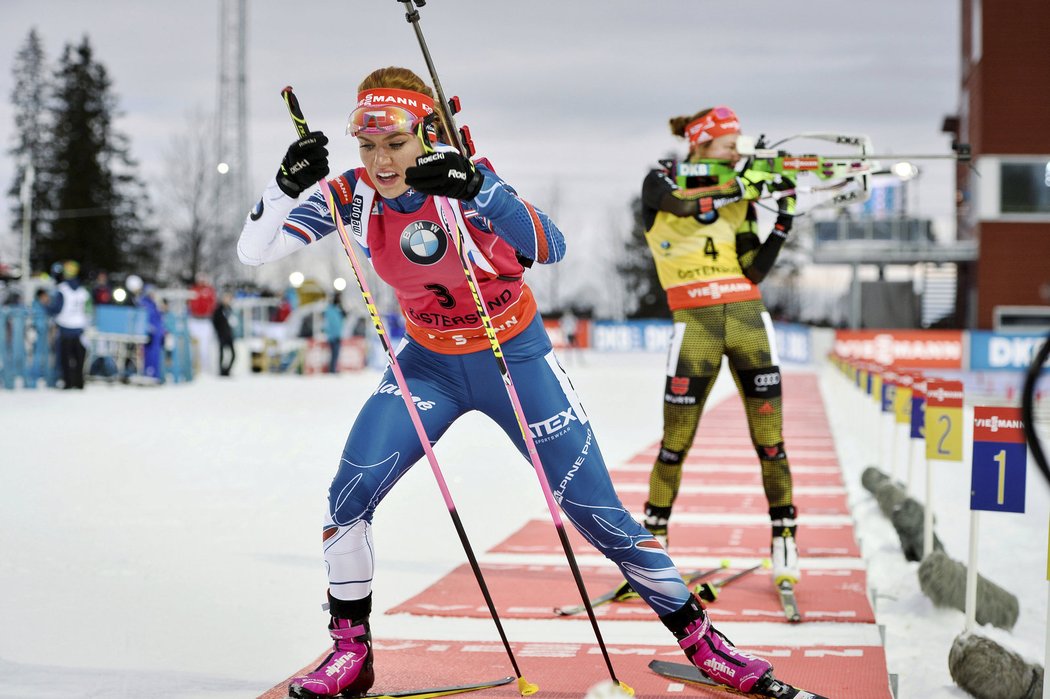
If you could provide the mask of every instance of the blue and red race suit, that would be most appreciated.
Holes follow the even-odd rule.
[[[661,616],[682,608],[691,594],[665,551],[624,508],[614,490],[588,418],[570,382],[555,357],[531,293],[522,279],[522,258],[550,264],[564,256],[564,236],[547,216],[518,197],[485,161],[477,163],[486,180],[477,198],[467,201],[449,200],[465,236],[482,296],[494,323],[545,473],[563,512],[584,537],[615,563],[642,598]],[[525,456],[526,447],[489,346],[454,245],[440,224],[435,199],[410,189],[395,199],[379,197],[361,169],[348,171],[331,181],[338,213],[381,278],[392,286],[406,319],[407,335],[396,356],[430,442],[436,442],[457,418],[474,409],[493,419]],[[371,531],[372,514],[386,493],[424,453],[390,367],[354,422],[330,488],[323,537],[331,594],[339,600],[360,600],[370,593],[374,566]],[[298,205],[271,182],[243,229],[237,251],[245,264],[263,264],[301,249],[335,231],[327,203],[317,191]]]

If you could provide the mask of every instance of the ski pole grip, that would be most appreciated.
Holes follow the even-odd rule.
[[[306,121],[298,101],[291,86],[287,86],[281,90],[281,95],[285,102],[299,137],[301,138],[305,136],[309,133],[309,128]]]

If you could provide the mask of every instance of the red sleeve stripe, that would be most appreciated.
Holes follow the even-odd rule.
[[[305,244],[310,244],[314,239],[305,231],[290,223],[286,222],[283,227],[285,232],[301,240]]]
[[[341,204],[345,205],[349,205],[353,197],[353,190],[348,180],[345,175],[342,175],[329,181],[332,189],[335,191]]]
[[[531,218],[535,233],[536,247],[536,261],[542,263],[547,262],[549,255],[549,251],[545,231],[537,213],[532,205],[522,200]]]

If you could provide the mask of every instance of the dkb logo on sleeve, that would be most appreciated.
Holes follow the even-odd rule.
[[[405,256],[412,262],[422,265],[432,265],[441,260],[447,249],[448,243],[447,236],[437,223],[426,221],[416,221],[405,228],[400,237],[400,247]]]

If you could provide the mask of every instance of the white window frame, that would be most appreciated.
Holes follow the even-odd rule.
[[[1043,164],[1050,163],[1050,155],[983,155],[975,159],[974,166],[979,176],[971,175],[970,181],[974,186],[972,191],[975,199],[975,206],[979,221],[1030,222],[1050,222],[1050,212],[1024,213],[1002,213],[1001,208],[1001,168],[1003,164]]]

